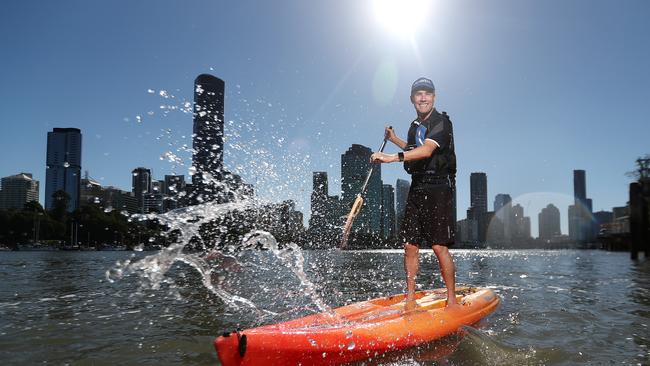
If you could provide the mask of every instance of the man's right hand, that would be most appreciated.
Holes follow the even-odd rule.
[[[392,127],[388,126],[385,129],[385,139],[389,141],[394,142],[394,140],[396,137],[396,135]]]

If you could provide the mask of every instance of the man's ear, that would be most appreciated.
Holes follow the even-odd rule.
[[[410,96],[410,101],[412,104],[416,104],[414,102],[413,95],[412,93]]]

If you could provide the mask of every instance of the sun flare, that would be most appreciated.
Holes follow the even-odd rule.
[[[428,13],[430,1],[426,0],[374,0],[374,10],[377,21],[389,32],[394,35],[407,38],[411,38],[422,24]]]

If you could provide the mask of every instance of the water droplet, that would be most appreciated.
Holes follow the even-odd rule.
[[[188,169],[188,174],[191,176],[195,175],[197,171],[196,167],[192,166],[191,165]]]
[[[347,348],[349,350],[353,350],[355,347],[356,346],[354,342],[353,341],[351,342],[350,343]]]
[[[150,94],[154,94],[155,92],[156,91],[152,89],[148,89],[147,92]]]
[[[351,338],[353,334],[352,331],[348,330],[346,333],[346,337],[347,339]]]
[[[323,358],[326,358],[327,354],[326,352],[323,352],[322,355]]]
[[[69,161],[68,163],[67,161],[63,163],[63,166],[66,168],[70,167]]]

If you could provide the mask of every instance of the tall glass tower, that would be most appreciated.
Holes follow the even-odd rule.
[[[224,122],[224,96],[225,84],[223,80],[208,74],[201,74],[195,79],[193,137],[193,164],[195,169],[192,179],[194,201],[209,201],[215,199],[223,191],[219,184],[223,178],[223,144]]]
[[[45,199],[45,208],[50,211],[54,206],[53,194],[60,190],[65,191],[69,198],[67,211],[71,212],[79,208],[80,194],[81,166],[82,136],[79,128],[54,128],[47,136],[46,176]]]

